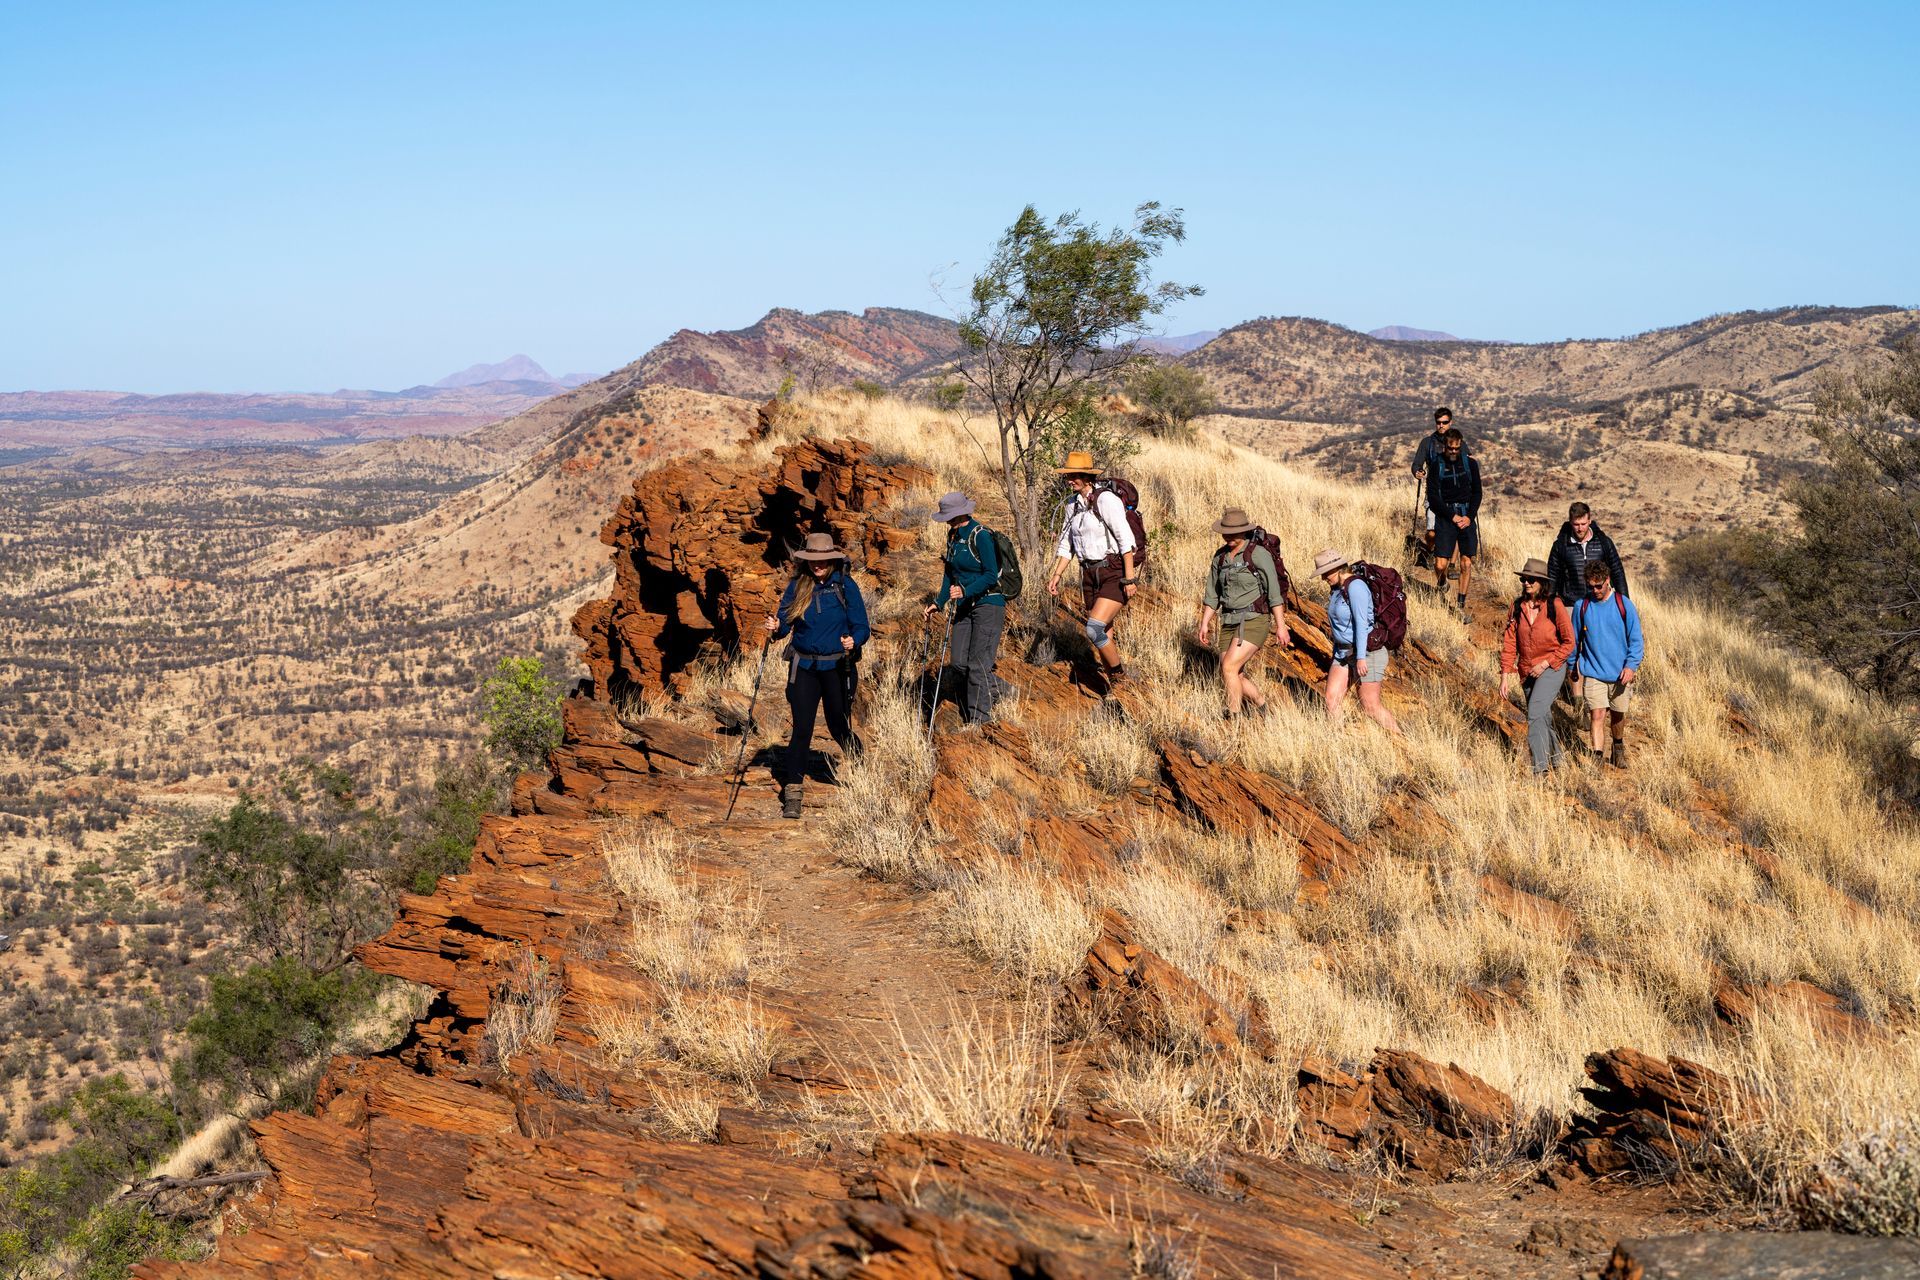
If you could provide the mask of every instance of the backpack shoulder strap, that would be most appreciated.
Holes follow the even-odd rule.
[[[1622,622],[1624,623],[1627,617],[1625,597],[1617,590],[1613,592]]]

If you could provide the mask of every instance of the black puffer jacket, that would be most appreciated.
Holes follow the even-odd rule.
[[[1570,605],[1586,595],[1585,562],[1598,558],[1608,566],[1612,587],[1623,596],[1630,596],[1623,562],[1612,540],[1595,521],[1584,554],[1575,540],[1570,521],[1563,523],[1548,557],[1550,592]]]

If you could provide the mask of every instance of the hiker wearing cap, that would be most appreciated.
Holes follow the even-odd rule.
[[[964,719],[974,725],[990,719],[998,685],[994,670],[1005,621],[1007,598],[1001,587],[1001,561],[993,532],[973,516],[977,504],[958,491],[944,494],[930,520],[949,525],[941,586],[935,598],[924,607],[927,614],[943,608],[952,610],[950,641],[952,664],[965,680],[963,701]]]
[[[792,574],[776,610],[764,624],[774,640],[791,635],[786,693],[792,715],[792,733],[784,755],[783,817],[800,818],[805,768],[817,714],[823,709],[829,732],[846,759],[858,755],[861,748],[849,721],[852,673],[859,649],[871,635],[860,587],[846,571],[846,557],[828,533],[811,533],[802,548],[792,553]]]
[[[1244,704],[1262,711],[1267,705],[1267,696],[1244,671],[1248,663],[1271,636],[1277,635],[1283,647],[1291,642],[1284,614],[1285,582],[1281,565],[1266,542],[1279,543],[1248,518],[1243,508],[1227,508],[1214,526],[1224,543],[1213,555],[1201,605],[1196,637],[1201,645],[1213,644],[1220,656],[1228,719],[1240,714]]]
[[[1624,564],[1613,541],[1598,525],[1588,504],[1577,500],[1570,505],[1568,518],[1554,540],[1549,556],[1549,589],[1572,610],[1586,594],[1586,568],[1596,562],[1605,564],[1614,590],[1624,596],[1629,594]]]
[[[1327,712],[1330,723],[1339,723],[1350,684],[1358,683],[1360,703],[1368,716],[1396,736],[1401,732],[1396,720],[1381,702],[1380,686],[1388,666],[1389,652],[1385,647],[1367,648],[1376,619],[1371,588],[1352,570],[1350,558],[1327,548],[1315,557],[1315,573],[1329,585],[1328,616],[1333,648],[1326,689]]]
[[[1056,559],[1047,583],[1048,594],[1058,597],[1063,573],[1077,561],[1080,567],[1083,599],[1087,613],[1085,630],[1110,689],[1124,679],[1124,664],[1111,632],[1116,617],[1137,592],[1137,546],[1123,501],[1114,493],[1096,487],[1098,472],[1090,452],[1081,450],[1069,451],[1065,465],[1056,469],[1074,495],[1068,501],[1056,549]]]
[[[1434,548],[1436,585],[1443,596],[1447,587],[1449,563],[1457,556],[1460,565],[1457,607],[1465,617],[1473,558],[1478,554],[1477,515],[1483,495],[1478,461],[1465,454],[1463,434],[1450,426],[1443,436],[1441,456],[1427,477],[1428,506],[1438,515]]]
[[[1565,754],[1555,751],[1551,725],[1551,708],[1567,675],[1575,641],[1571,617],[1566,605],[1548,591],[1549,566],[1536,556],[1518,571],[1522,590],[1514,602],[1501,639],[1499,696],[1505,699],[1517,674],[1528,718],[1528,742],[1535,776],[1547,774],[1556,756]]]
[[[1595,761],[1625,769],[1625,720],[1638,670],[1644,658],[1644,638],[1636,605],[1614,588],[1607,564],[1596,561],[1587,567],[1588,596],[1574,607],[1575,663],[1581,683],[1581,696],[1591,716],[1591,740]]]
[[[1433,410],[1434,428],[1432,432],[1424,436],[1416,449],[1411,468],[1412,474],[1423,483],[1442,457],[1445,435],[1451,428],[1453,419],[1451,408],[1441,407]],[[1426,523],[1428,546],[1432,546],[1436,530],[1436,515],[1432,505],[1426,505]]]

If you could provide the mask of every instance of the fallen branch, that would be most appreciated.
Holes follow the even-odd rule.
[[[267,1170],[254,1170],[187,1178],[164,1176],[145,1179],[127,1188],[115,1199],[120,1200],[145,1199],[150,1206],[158,1196],[172,1191],[226,1186],[261,1181],[270,1175]]]

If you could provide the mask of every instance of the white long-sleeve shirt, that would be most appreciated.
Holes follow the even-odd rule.
[[[1097,508],[1087,505],[1078,494],[1069,501],[1056,549],[1056,556],[1102,561],[1111,555],[1137,551],[1137,546],[1128,522],[1125,507],[1117,495],[1102,489],[1095,494]]]

